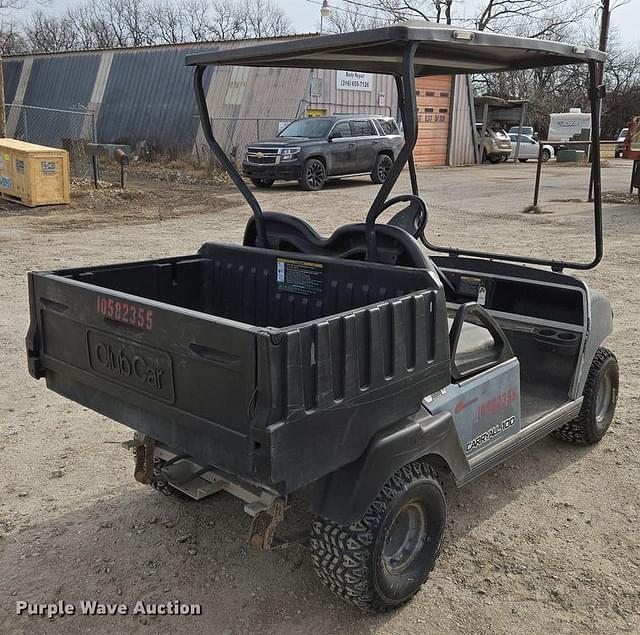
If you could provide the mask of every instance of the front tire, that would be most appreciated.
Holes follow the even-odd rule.
[[[393,166],[394,161],[388,154],[379,154],[376,159],[373,170],[370,176],[373,183],[377,184],[381,184],[385,182]]]
[[[560,427],[551,434],[558,439],[580,445],[589,445],[594,444],[601,440],[606,433],[613,419],[617,401],[619,382],[619,371],[616,357],[609,349],[599,347],[590,368],[584,390],[582,407],[578,417]]]
[[[384,612],[398,607],[410,600],[426,580],[433,567],[440,550],[446,519],[446,505],[443,491],[432,469],[418,460],[401,468],[388,480],[361,520],[348,526],[340,525],[321,518],[314,521],[311,532],[311,556],[317,575],[326,587],[344,600],[365,611]]]
[[[304,164],[302,172],[302,176],[300,183],[303,189],[307,191],[316,191],[322,189],[326,181],[327,176],[324,164],[318,159],[312,158],[307,160]]]

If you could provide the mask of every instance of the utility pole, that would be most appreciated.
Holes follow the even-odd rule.
[[[610,0],[601,0],[601,8],[602,12],[601,21],[601,25],[599,43],[599,47],[600,51],[606,52],[607,49],[611,10],[610,9]],[[604,63],[599,65],[599,84],[602,84],[604,79]]]

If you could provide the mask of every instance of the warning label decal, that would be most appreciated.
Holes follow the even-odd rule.
[[[281,258],[277,258],[276,281],[278,291],[284,291],[308,295],[314,295],[322,293],[323,287],[323,265],[319,263]]]

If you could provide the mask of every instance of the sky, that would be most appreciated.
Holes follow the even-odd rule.
[[[322,0],[271,0],[284,10],[290,19],[296,32],[305,33],[318,31],[320,19],[320,7]],[[611,29],[617,31],[622,41],[632,46],[640,46],[640,0],[627,0],[625,4],[613,11]],[[91,0],[49,0],[41,5],[47,12],[58,13],[68,6]],[[484,0],[454,0],[454,17],[458,12],[456,7],[462,7],[466,15],[473,16],[473,7],[479,5]],[[38,4],[26,1],[23,9],[10,11],[16,18],[20,19]],[[338,7],[349,6],[342,0],[329,0],[329,4]],[[368,4],[367,0],[352,0],[357,3]],[[618,2],[625,0],[611,0],[612,4]],[[559,4],[568,0],[558,0]]]
[[[632,45],[640,45],[640,0],[631,0],[627,4],[616,9],[612,14],[612,29],[616,28],[622,41]],[[318,29],[320,15],[320,6],[316,4],[317,0],[310,2],[306,0],[273,0],[284,9],[291,19],[296,31],[301,32],[312,32]],[[465,4],[469,7],[467,11],[472,14],[470,7],[474,4],[473,0],[467,0]],[[345,6],[341,2],[335,0],[333,4]],[[363,4],[367,4],[367,0],[361,0]]]

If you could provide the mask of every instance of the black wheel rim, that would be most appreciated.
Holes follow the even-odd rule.
[[[383,548],[382,559],[384,566],[388,572],[394,575],[400,574],[410,568],[424,548],[427,538],[427,518],[425,506],[416,501],[412,501],[400,509],[387,531]]]
[[[318,188],[322,186],[324,182],[325,178],[325,174],[324,167],[319,161],[314,161],[309,163],[306,170],[306,178],[307,182],[310,186],[314,188]]]
[[[392,166],[392,162],[390,158],[386,156],[380,160],[378,168],[378,176],[381,181],[385,181],[389,174],[391,170]]]

